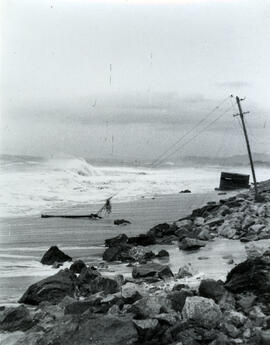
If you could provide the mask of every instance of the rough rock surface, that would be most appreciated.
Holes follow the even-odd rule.
[[[71,271],[67,270],[62,270],[52,276],[42,280],[30,286],[18,302],[33,305],[37,305],[44,301],[49,301],[52,303],[57,303],[61,301],[65,296],[69,296],[73,297],[75,292],[75,281],[76,277]]]
[[[4,308],[0,310],[0,330],[5,331],[10,331],[14,332],[19,330],[24,331],[28,329],[33,326],[34,323],[29,311],[25,306],[22,305],[18,307],[4,307]]]
[[[86,264],[81,260],[77,260],[70,266],[70,270],[74,273],[81,273],[81,272],[85,267],[86,269]]]
[[[63,252],[56,246],[52,246],[43,256],[41,260],[41,263],[47,265],[52,265],[56,262],[58,263],[62,263],[68,261],[72,261],[72,258]]]
[[[193,297],[187,297],[183,309],[183,316],[184,320],[192,320],[198,325],[209,329],[214,328],[217,326],[221,319],[222,314],[219,307],[213,300],[202,297],[195,296]]]

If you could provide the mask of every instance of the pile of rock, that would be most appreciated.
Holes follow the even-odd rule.
[[[78,345],[101,344],[110,345],[123,344],[159,344],[164,345],[175,344],[192,345],[207,344],[211,345],[232,344],[266,345],[270,340],[270,309],[269,304],[270,282],[270,255],[268,251],[251,257],[234,268],[228,275],[225,283],[210,279],[202,280],[197,291],[185,286],[176,286],[172,289],[165,289],[137,283],[137,278],[147,277],[146,267],[134,270],[135,281],[125,281],[122,276],[113,279],[102,276],[98,270],[87,266],[82,269],[80,274],[74,274],[69,268],[31,286],[20,301],[37,307],[29,309],[24,306],[16,307],[1,307],[0,312],[0,330],[12,332],[20,330],[16,335],[14,345],[29,344],[35,345],[52,344]],[[161,267],[148,267],[148,273],[160,272]]]

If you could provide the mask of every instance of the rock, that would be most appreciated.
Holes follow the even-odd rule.
[[[212,218],[208,220],[204,223],[205,227],[207,225],[211,227],[213,226],[222,224],[224,222],[224,218],[222,217],[216,217]]]
[[[254,294],[250,293],[244,295],[240,295],[240,297],[237,301],[238,307],[239,307],[247,314],[251,308],[254,304],[257,298]]]
[[[262,327],[264,323],[266,320],[266,316],[263,312],[261,308],[258,306],[253,306],[251,310],[249,311],[249,315],[248,313],[250,319],[254,321],[253,322],[254,326],[261,327]]]
[[[200,296],[213,299],[216,303],[220,300],[226,291],[221,281],[216,281],[212,279],[206,279],[202,280],[199,286],[199,292]]]
[[[75,292],[75,282],[76,276],[70,271],[68,269],[60,271],[54,275],[40,281],[30,286],[18,302],[33,305],[37,305],[44,301],[48,301],[52,303],[58,303],[66,296],[73,297]]]
[[[219,235],[230,239],[234,237],[236,233],[236,229],[232,227],[232,225],[228,223],[225,223],[221,225],[218,229],[218,233]]]
[[[264,253],[264,248],[257,246],[253,244],[248,244],[250,245],[245,245],[246,255],[247,253],[247,259],[253,260],[254,259],[262,257]]]
[[[53,328],[47,331],[42,337],[42,341],[36,342],[35,345],[40,344],[45,345],[49,344],[54,345],[87,345],[91,344],[100,345],[121,345],[134,344],[137,340],[138,337],[137,332],[130,315],[104,315],[92,314],[87,317],[81,318],[75,317],[71,317],[58,321]],[[29,344],[27,341],[22,344]]]
[[[227,279],[225,283],[225,287],[231,292],[236,293],[251,292],[258,296],[264,293],[269,293],[270,289],[270,262],[265,255],[262,257],[258,257],[253,260],[247,260],[234,267],[227,275]]]
[[[65,309],[65,314],[68,314],[79,315],[83,313],[87,310],[93,305],[91,301],[75,301],[72,303],[67,305]]]
[[[112,247],[120,245],[123,245],[127,243],[128,239],[127,235],[125,234],[121,234],[117,236],[112,238],[108,239],[105,240],[105,246],[108,247]]]
[[[116,219],[118,220],[114,220],[114,225],[119,225],[117,226],[121,225],[124,225],[131,224],[131,222],[127,220],[123,219]]]
[[[102,292],[102,291],[106,294],[112,294],[120,290],[118,283],[113,279],[107,277],[99,276],[95,277],[97,278],[92,279],[87,283],[82,283],[79,285],[79,289],[82,295],[85,296],[97,293],[98,292]]]
[[[156,319],[146,319],[144,320],[133,320],[133,322],[138,332],[139,338],[143,338],[149,339],[154,335],[159,324],[158,320]]]
[[[197,258],[199,259],[197,260],[207,260],[210,258],[206,256],[201,256]]]
[[[235,299],[233,295],[233,294],[226,290],[225,292],[219,300],[218,304],[221,310],[224,311],[229,310],[234,310],[235,308]]]
[[[190,263],[182,267],[180,267],[177,275],[177,278],[182,279],[184,278],[193,276],[194,272],[192,267]]]
[[[198,226],[202,226],[203,225],[205,220],[204,219],[203,217],[196,217],[194,220],[194,225]]]
[[[19,330],[21,331],[25,331],[33,326],[34,323],[29,311],[25,306],[22,305],[18,307],[4,307],[4,309],[0,311],[0,330],[3,331],[14,332]]]
[[[199,233],[198,238],[198,239],[208,241],[206,240],[210,240],[212,237],[209,230],[209,227],[204,227],[202,231]]]
[[[84,268],[83,268],[78,278],[77,279],[77,285],[80,286],[84,284],[88,284],[94,279],[101,276],[100,272],[96,269],[92,267],[86,267]]]
[[[132,310],[131,310],[136,316],[136,318],[148,318],[160,313],[162,311],[167,311],[170,307],[170,303],[169,299],[165,296],[157,295],[151,295],[147,297],[145,297],[135,302],[132,306]]]
[[[239,329],[238,329],[232,324],[228,323],[224,322],[226,323],[223,323],[222,329],[226,335],[227,333],[227,335],[232,338],[236,338],[238,337],[240,333]]]
[[[198,249],[205,246],[206,244],[206,243],[200,240],[195,239],[186,237],[179,243],[179,248],[183,250],[193,250]]]
[[[187,297],[185,303],[184,307],[182,312],[184,320],[190,321],[194,321],[196,325],[209,329],[214,328],[218,325],[221,319],[222,315],[219,307],[212,299],[208,299],[203,297],[193,296],[195,297]]]
[[[180,291],[173,291],[169,293],[168,292],[168,297],[171,302],[172,308],[172,309],[178,312],[181,312],[183,308],[187,297],[189,297],[193,296],[193,292],[191,290],[182,288]]]
[[[154,236],[146,234],[140,234],[139,236],[131,237],[128,238],[128,244],[138,246],[145,246],[152,245],[156,243]]]
[[[52,246],[43,256],[41,260],[41,263],[47,265],[53,265],[55,262],[60,263],[68,261],[72,261],[72,258],[64,253],[56,246]]]
[[[142,297],[138,289],[138,287],[136,284],[132,283],[127,283],[121,287],[121,294],[123,299],[125,303],[130,304],[131,304],[138,300],[142,298]]]
[[[178,193],[190,193],[192,192],[188,189],[184,190],[183,190]]]
[[[227,323],[232,324],[236,327],[239,328],[243,326],[247,320],[247,318],[244,314],[233,310],[228,310],[230,311],[225,311],[223,315],[223,318]]]
[[[156,257],[160,258],[165,257],[169,257],[169,255],[168,251],[167,251],[163,249],[161,250],[160,250],[156,256]]]
[[[193,224],[192,220],[188,219],[181,219],[183,220],[178,220],[178,221],[174,223],[178,228],[185,227],[186,227],[190,228]]]
[[[177,226],[175,224],[171,224],[163,223],[164,224],[159,224],[155,226],[148,231],[147,235],[156,238],[163,238],[161,237],[167,236],[174,235],[176,230],[177,230]]]
[[[133,268],[132,274],[133,278],[138,279],[136,278],[150,277],[157,276],[161,278],[161,279],[165,279],[171,277],[173,277],[173,274],[170,269],[169,266],[162,265],[155,263],[150,263],[152,264],[148,264],[135,266]]]
[[[138,261],[136,262],[142,263],[142,262],[151,260],[156,257],[155,256],[155,255],[152,251],[148,252],[143,248],[139,247],[134,247],[129,250],[129,255],[133,260],[134,261]]]
[[[115,261],[121,261],[125,262],[127,261],[131,261],[134,259],[129,255],[129,251],[131,248],[131,246],[126,244],[124,245],[119,245],[111,247],[109,247],[104,251],[103,256],[103,260],[110,262]]]
[[[259,344],[264,345],[270,345],[270,329],[266,330],[261,330],[260,333],[261,343]]]
[[[76,260],[70,267],[71,272],[76,273],[81,273],[81,272],[85,267],[86,269],[86,264],[81,260]]]
[[[109,309],[107,313],[109,315],[117,315],[121,314],[121,312],[119,307],[116,303],[115,305],[112,305]]]

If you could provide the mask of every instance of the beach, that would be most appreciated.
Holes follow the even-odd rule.
[[[54,218],[44,219],[39,216],[33,216],[1,219],[0,224],[1,233],[0,250],[0,275],[1,279],[0,304],[15,304],[22,294],[29,285],[41,279],[55,273],[57,269],[42,265],[40,260],[45,251],[52,245],[56,245],[74,259],[81,259],[89,264],[96,264],[102,261],[105,239],[125,233],[129,236],[147,232],[152,227],[159,223],[172,222],[189,214],[192,209],[202,206],[208,201],[216,201],[225,196],[219,196],[218,192],[191,194],[179,193],[175,195],[160,195],[153,198],[140,198],[139,200],[125,203],[113,203],[112,213],[97,221],[85,219],[70,219]],[[68,214],[89,214],[101,206],[95,205],[68,208],[61,212]],[[113,219],[128,219],[132,223],[125,226],[117,226],[113,224]],[[127,271],[123,265],[119,268],[113,267],[120,273]],[[174,262],[175,267],[183,263]],[[191,257],[186,259],[190,261],[196,260]],[[235,194],[234,191],[228,194]],[[59,214],[59,210],[54,211]]]

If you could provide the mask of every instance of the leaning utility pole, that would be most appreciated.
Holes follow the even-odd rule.
[[[247,146],[247,149],[249,157],[252,173],[254,185],[255,195],[255,200],[258,200],[258,194],[257,183],[256,179],[254,166],[251,151],[249,141],[245,124],[244,118],[244,114],[250,113],[248,112],[244,112],[242,111],[241,102],[244,99],[240,99],[237,95],[236,97],[236,102],[238,106],[239,112],[239,114],[235,114],[234,116],[240,116],[244,133]]]

